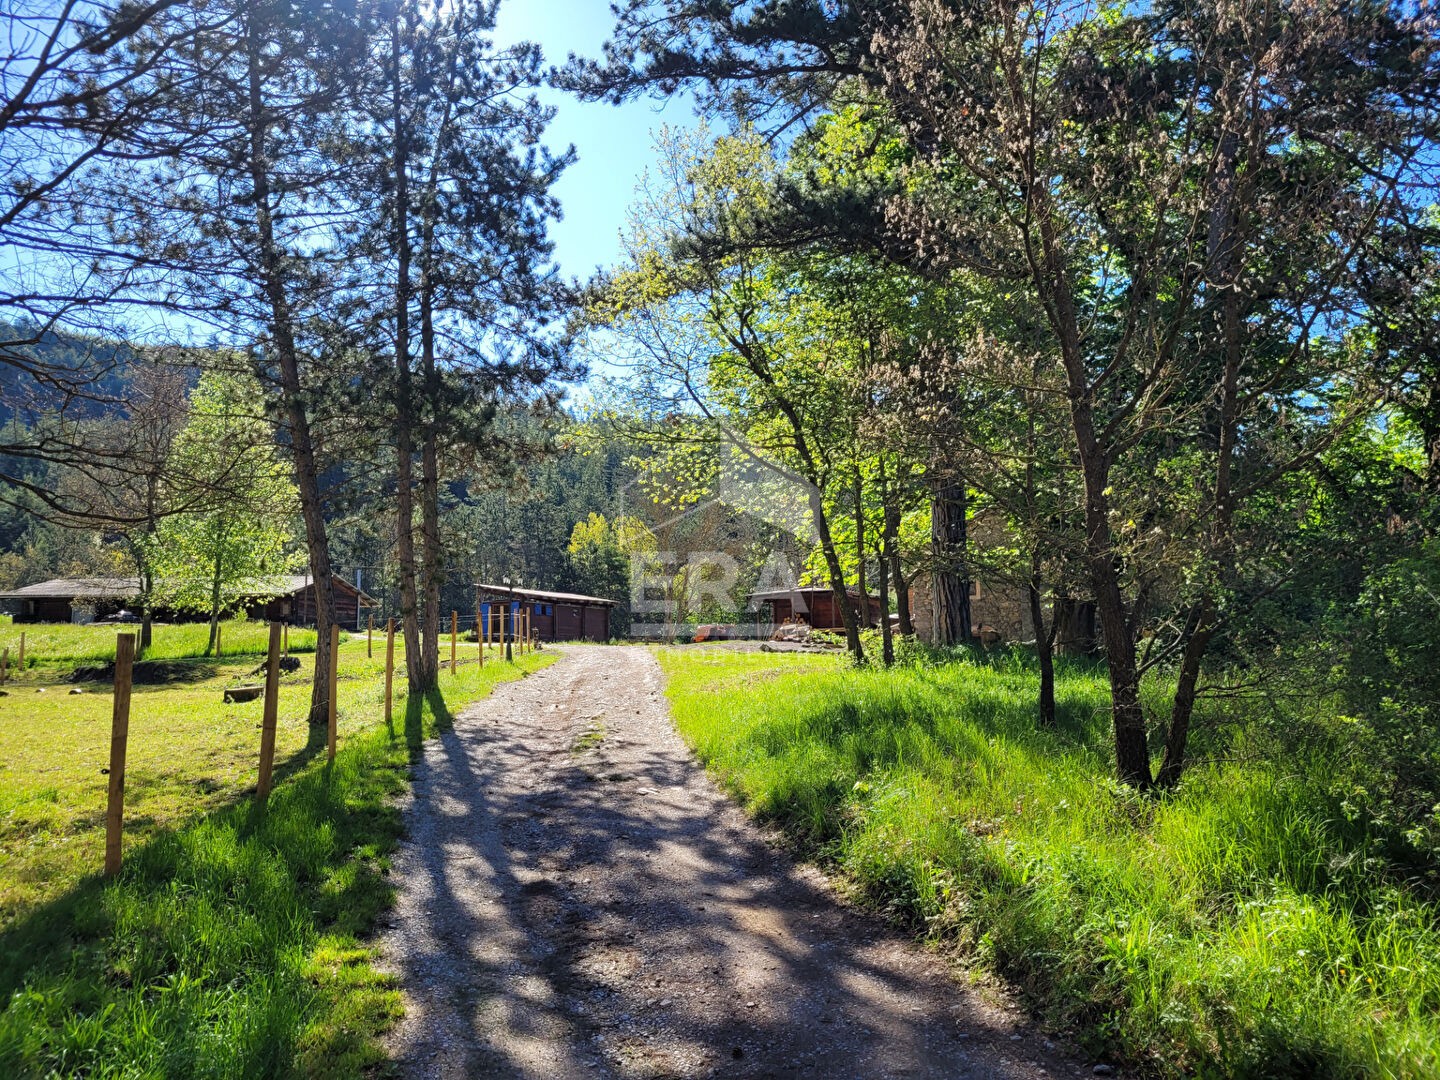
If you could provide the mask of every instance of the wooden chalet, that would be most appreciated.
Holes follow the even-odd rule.
[[[788,623],[803,623],[817,630],[832,631],[843,631],[843,619],[832,590],[828,587],[807,587],[792,589],[750,593],[750,608],[763,612],[761,622],[768,622],[776,626]],[[879,626],[883,613],[879,598],[872,595],[866,597],[868,604],[868,621],[864,617],[860,592],[854,588],[848,588],[847,593],[862,619],[862,625]]]
[[[492,626],[493,611],[505,612],[505,632],[507,637],[514,634],[514,616],[523,608],[529,612],[531,628],[541,641],[585,640],[601,642],[610,641],[610,612],[620,602],[600,597],[525,588],[514,586],[476,583],[476,603],[482,626]]]

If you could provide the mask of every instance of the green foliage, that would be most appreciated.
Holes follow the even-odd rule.
[[[1357,760],[1364,764],[1364,783],[1348,792],[1351,809],[1404,829],[1407,839],[1432,867],[1440,858],[1440,541],[1430,540],[1414,551],[1376,570],[1366,581],[1347,627],[1354,637],[1343,683],[1351,710],[1357,714]]]
[[[1163,1075],[1259,1077],[1432,1077],[1440,1066],[1440,918],[1432,900],[1401,885],[1403,874],[1386,863],[1377,835],[1340,815],[1329,792],[1345,773],[1340,761],[1317,751],[1305,759],[1195,768],[1177,794],[1161,799],[1135,795],[1110,780],[1104,672],[1062,663],[1057,687],[1060,721],[1055,732],[1037,731],[1033,719],[1035,678],[1018,656],[882,670],[848,668],[833,658],[662,652],[677,723],[687,740],[753,812],[782,824],[809,850],[838,867],[875,903],[928,935],[956,942],[1022,988],[1052,1024],[1079,1026],[1087,1042],[1117,1051]],[[1264,748],[1248,743],[1235,748],[1248,756]]]
[[[296,549],[292,521],[299,506],[288,468],[276,456],[269,422],[253,411],[262,394],[253,379],[209,371],[191,393],[189,419],[171,449],[172,471],[194,487],[198,509],[162,519],[151,543],[156,602],[176,608],[209,612],[215,617],[252,596],[275,590],[280,576],[304,565],[304,553]]]

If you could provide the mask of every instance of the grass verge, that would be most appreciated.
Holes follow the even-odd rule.
[[[442,675],[441,692],[400,700],[393,730],[384,726],[380,669],[359,640],[341,648],[341,747],[333,767],[325,763],[323,731],[313,734],[302,719],[307,673],[291,677],[283,691],[278,783],[265,812],[250,801],[258,743],[259,705],[219,706],[223,672],[202,685],[137,692],[132,707],[125,869],[112,883],[95,878],[103,836],[103,780],[93,759],[108,742],[109,694],[45,697],[18,689],[0,703],[0,734],[8,748],[23,727],[30,750],[3,758],[0,880],[7,888],[7,917],[0,935],[0,1076],[352,1076],[383,1059],[377,1037],[398,1012],[398,997],[361,938],[391,897],[386,858],[401,830],[394,798],[404,788],[411,754],[464,704],[553,660],[544,653]]]
[[[753,813],[782,824],[804,849],[840,870],[866,897],[929,936],[960,944],[1019,987],[1054,1026],[1074,1028],[1092,1049],[1121,1053],[1150,1072],[1175,1076],[1432,1078],[1440,1074],[1440,914],[1434,901],[1389,871],[1376,840],[1348,824],[1332,797],[1339,766],[1325,757],[1198,767],[1175,796],[1149,800],[1111,783],[1106,685],[1094,670],[1064,669],[1057,689],[1063,723],[1052,733],[1034,729],[1035,676],[1018,663],[854,671],[829,658],[673,650],[660,652],[677,725],[691,745]]]

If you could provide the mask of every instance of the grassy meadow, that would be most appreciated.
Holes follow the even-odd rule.
[[[25,635],[25,670],[37,669],[42,679],[80,664],[98,664],[114,661],[118,633],[139,634],[139,624],[16,624],[6,619],[0,621],[0,648],[9,648],[13,676],[21,676],[17,666],[21,633]],[[186,660],[204,657],[209,637],[208,623],[156,624],[152,626],[152,644],[143,657],[147,660]],[[265,623],[243,620],[227,620],[221,623],[221,651],[223,656],[263,657],[268,649],[268,627]],[[291,628],[289,642],[291,653],[312,653],[315,646],[315,631]]]
[[[134,688],[126,782],[125,868],[112,883],[96,877],[102,861],[111,703],[108,684],[86,684],[78,696],[32,669],[0,704],[0,1076],[302,1075],[349,1077],[383,1059],[376,1037],[395,1018],[400,1000],[361,939],[390,898],[386,857],[401,829],[394,798],[405,786],[410,755],[463,705],[553,660],[541,653],[444,674],[439,694],[397,698],[393,730],[383,723],[383,646],[368,660],[362,634],[342,646],[339,679],[339,752],[333,768],[325,761],[324,732],[305,723],[311,662],[282,680],[275,789],[265,812],[253,807],[262,702],[222,705],[223,687],[247,679],[256,659],[197,665],[192,681]],[[116,628],[89,628],[113,642]]]
[[[1054,732],[1035,730],[1035,675],[1020,658],[858,671],[834,658],[692,649],[660,651],[676,722],[697,753],[754,814],[783,825],[802,849],[836,869],[862,896],[933,939],[957,946],[1020,989],[1052,1026],[1075,1032],[1094,1052],[1119,1053],[1147,1072],[1180,1077],[1440,1077],[1440,907],[1385,863],[1375,839],[1349,825],[1332,795],[1337,766],[1322,754],[1284,762],[1239,751],[1240,761],[1196,767],[1178,793],[1161,799],[1131,794],[1111,782],[1107,683],[1093,667],[1063,666],[1057,689],[1062,722]]]

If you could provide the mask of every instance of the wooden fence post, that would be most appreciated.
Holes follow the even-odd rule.
[[[262,736],[256,797],[258,803],[265,803],[271,790],[278,707],[279,659],[282,631],[280,623],[272,622],[269,626],[269,633],[262,721]]]
[[[502,611],[499,626],[499,644],[503,648],[507,662],[512,661],[512,650],[513,630],[512,628],[507,638],[507,623],[512,616],[508,608]]]
[[[394,621],[392,617],[387,622],[386,664],[385,679],[385,717],[388,728],[393,722],[392,715],[392,697],[394,662]]]
[[[373,658],[373,641],[374,621],[373,612],[367,616],[367,658]]]
[[[451,638],[451,661],[450,663],[452,675],[457,672],[457,645],[458,623],[458,612],[452,609]]]
[[[8,680],[9,646],[0,651],[0,685],[2,685]]]
[[[22,631],[20,635],[18,659],[18,666],[23,673],[25,666],[25,657],[26,633]]]
[[[289,630],[288,621],[283,624],[283,639],[282,658],[288,658],[288,628]]]
[[[107,877],[118,874],[122,863],[122,850],[123,796],[135,643],[134,634],[118,634],[113,691],[112,730],[110,755],[104,872]]]
[[[340,629],[337,622],[330,626],[331,634],[330,665],[328,676],[329,689],[328,696],[328,761],[333,762],[336,756],[338,717],[337,695],[338,691],[338,657]]]

